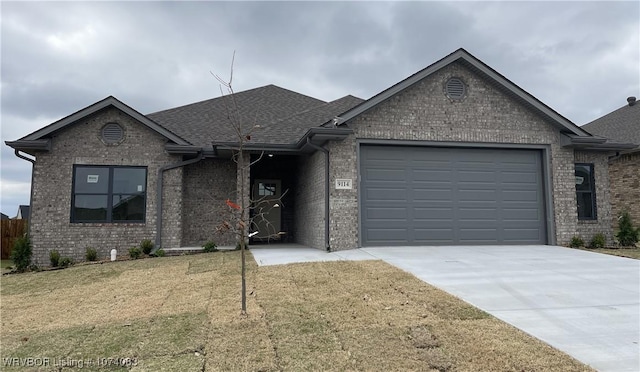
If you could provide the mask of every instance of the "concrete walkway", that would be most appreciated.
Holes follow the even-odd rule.
[[[265,246],[250,249],[259,265],[266,265],[320,261],[380,259],[411,273],[422,280],[446,291],[538,338],[602,372],[640,371],[640,261],[554,246],[397,247],[367,248],[330,253],[300,246]]]

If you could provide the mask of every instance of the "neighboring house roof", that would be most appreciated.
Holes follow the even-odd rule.
[[[4,214],[5,213],[0,213],[0,220],[5,220],[9,219],[8,215]]]
[[[17,213],[16,219],[29,219],[30,213],[30,206],[28,205],[20,205]]]
[[[635,97],[629,97],[627,104],[614,111],[595,120],[581,127],[593,134],[613,139],[622,142],[630,142],[640,146],[640,102],[636,102]]]

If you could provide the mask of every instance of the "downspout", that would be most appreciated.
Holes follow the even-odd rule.
[[[325,248],[328,253],[330,250],[330,239],[329,208],[329,204],[330,182],[329,178],[330,174],[329,167],[329,163],[330,159],[329,154],[329,150],[325,148],[312,143],[310,140],[310,137],[307,137],[307,144],[313,148],[317,150],[322,151],[325,155]]]
[[[181,167],[192,164],[198,162],[204,158],[202,150],[196,158],[195,158],[180,162],[163,166],[158,170],[157,182],[156,189],[156,206],[157,210],[156,217],[156,232],[154,252],[161,248],[162,217],[162,206],[163,184],[163,175],[165,171]]]
[[[27,236],[31,237],[30,236],[30,230],[32,218],[31,216],[33,213],[34,209],[32,205],[33,195],[33,180],[35,164],[35,160],[27,157],[21,154],[20,153],[18,149],[14,149],[14,154],[19,158],[23,159],[32,163],[31,181],[30,190],[30,197],[29,201],[30,211],[30,215],[28,219],[27,228]]]

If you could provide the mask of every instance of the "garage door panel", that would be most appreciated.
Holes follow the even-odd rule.
[[[451,222],[454,218],[455,214],[453,207],[450,202],[448,206],[443,206],[417,207],[413,207],[413,215],[414,219],[427,220],[436,220],[434,221],[442,220]]]
[[[367,218],[371,220],[399,220],[406,221],[408,217],[407,208],[387,207],[372,207],[367,209]]]
[[[536,208],[521,208],[516,209],[510,208],[503,208],[503,215],[504,223],[507,224],[511,221],[515,220],[522,221],[537,221],[541,219],[540,211]]]
[[[501,179],[503,183],[508,184],[512,183],[515,184],[535,184],[538,176],[534,168],[531,172],[513,171],[503,171],[501,174]]]
[[[374,202],[377,201],[382,201],[386,202],[395,201],[407,201],[408,191],[406,188],[381,188],[370,188],[365,191],[367,199]]]
[[[386,181],[395,182],[393,181],[404,179],[405,177],[404,173],[405,173],[404,169],[400,169],[394,168],[396,169],[384,168],[373,168],[375,169],[370,169],[366,171],[365,178],[369,181]]]
[[[463,201],[489,201],[494,202],[498,197],[498,191],[494,189],[481,189],[477,188],[475,189],[461,189],[457,190],[458,200]]]
[[[368,233],[372,240],[381,243],[386,244],[397,243],[402,244],[407,242],[407,237],[408,229],[385,229],[381,228],[379,229],[371,229]]]
[[[413,200],[418,202],[429,201],[435,201],[433,202],[442,201],[446,201],[450,200],[453,196],[454,192],[451,188],[447,189],[442,189],[439,184],[437,189],[430,189],[424,188],[416,189],[412,190]]]
[[[544,201],[542,189],[541,151],[531,150],[457,148],[363,145],[361,149],[361,189],[362,242],[363,246],[388,245],[479,244],[546,244]]]
[[[489,170],[470,170],[462,169],[457,172],[457,181],[460,183],[466,182],[479,183],[488,183],[495,184],[497,177],[497,172]]]
[[[459,238],[459,242],[469,242],[476,241],[498,243],[498,228],[479,228],[475,227],[473,228],[462,228],[458,230]]]
[[[526,244],[530,241],[538,238],[541,233],[540,229],[513,228],[505,228],[503,233],[506,239],[515,242],[522,242]]]
[[[431,243],[428,245],[438,244],[442,244],[446,242],[449,242],[454,239],[454,230],[451,227],[447,228],[415,228],[414,239],[422,244],[426,244]]]
[[[459,208],[458,219],[461,221],[484,221],[488,220],[493,221],[497,221],[499,218],[499,212],[497,208],[476,207],[478,208]]]
[[[430,170],[422,169],[411,169],[412,181],[419,181],[438,182],[438,181],[450,183],[453,172],[449,169],[428,169]]]

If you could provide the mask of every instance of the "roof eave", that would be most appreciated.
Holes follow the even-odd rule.
[[[638,145],[631,143],[626,143],[610,142],[607,138],[595,136],[589,137],[583,137],[565,134],[561,138],[561,145],[564,147],[580,150],[597,151],[626,151],[638,148]]]
[[[47,152],[51,150],[51,141],[48,139],[28,140],[20,139],[22,140],[10,141],[5,141],[5,144],[15,150],[22,151],[30,154],[35,151],[47,151]]]
[[[190,145],[179,145],[171,143],[165,144],[165,149],[169,154],[176,155],[192,155],[197,154],[203,151],[202,147]]]
[[[343,140],[349,135],[353,133],[353,130],[349,128],[329,128],[315,127],[309,129],[297,142],[288,144],[276,143],[253,143],[247,142],[242,145],[243,151],[253,153],[266,152],[276,154],[296,154],[311,153],[317,151],[314,147],[309,145],[309,141],[315,145],[320,146],[324,145],[328,141],[338,141]],[[219,156],[231,156],[232,152],[240,150],[240,145],[236,142],[214,142],[212,145],[215,153]]]

